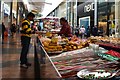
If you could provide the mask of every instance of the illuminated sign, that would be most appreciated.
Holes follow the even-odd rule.
[[[94,10],[94,3],[91,3],[84,6],[84,12],[89,12],[93,10]]]

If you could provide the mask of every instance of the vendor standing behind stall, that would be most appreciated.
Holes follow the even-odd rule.
[[[65,18],[61,18],[60,20],[61,28],[60,32],[57,33],[60,35],[64,35],[66,37],[72,37],[72,34],[70,26]]]

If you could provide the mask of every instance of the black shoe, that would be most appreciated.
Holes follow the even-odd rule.
[[[31,63],[26,63],[27,66],[31,66]]]
[[[29,67],[25,64],[20,64],[20,67],[23,68],[27,69]]]

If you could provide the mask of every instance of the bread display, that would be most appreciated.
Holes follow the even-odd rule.
[[[46,46],[43,44],[44,45],[44,49],[48,52],[52,52],[59,51],[63,51],[62,46],[55,44],[57,45],[53,44],[55,45],[49,45],[52,43],[49,43],[48,46]]]
[[[65,51],[70,51],[83,48],[89,45],[90,41],[91,40],[84,40],[84,41],[80,39],[75,36],[71,37],[71,38],[69,41],[68,38],[62,38],[52,37],[51,40],[47,40],[47,37],[45,41],[44,37],[42,41],[44,42],[42,42],[44,47],[47,52],[53,52],[62,51],[60,52]]]
[[[93,41],[102,42],[115,44],[120,44],[120,38],[108,37],[101,37],[95,36],[97,37],[90,37],[90,40]]]

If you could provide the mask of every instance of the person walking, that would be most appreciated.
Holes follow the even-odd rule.
[[[10,28],[12,38],[13,36],[14,38],[16,31],[16,27],[15,23],[13,23]]]
[[[85,29],[83,25],[82,26],[80,29],[81,33],[81,38],[83,39],[85,35]]]
[[[80,31],[79,26],[76,26],[75,30],[75,34],[78,38],[79,36]]]
[[[29,50],[29,46],[31,38],[31,36],[34,32],[35,33],[32,29],[31,31],[30,22],[31,20],[32,22],[35,16],[31,11],[30,14],[29,12],[26,18],[26,20],[25,18],[22,22],[22,27],[20,33],[21,31],[21,42],[22,48],[20,58],[20,67],[23,68],[29,68],[27,67],[31,66],[31,62],[30,64],[27,59],[27,55]]]
[[[6,30],[4,23],[3,21],[2,24],[2,41],[4,38],[4,33]]]
[[[98,29],[97,25],[95,25],[92,30],[92,35],[94,36],[98,36]]]
[[[90,38],[90,26],[88,26],[86,32],[87,39],[89,36]]]

